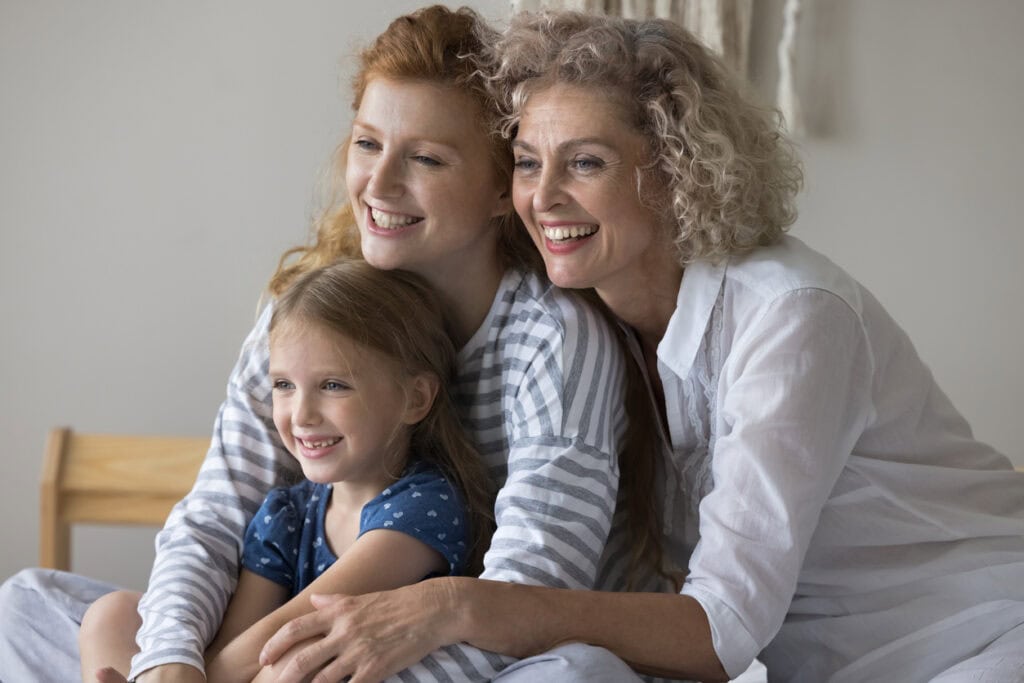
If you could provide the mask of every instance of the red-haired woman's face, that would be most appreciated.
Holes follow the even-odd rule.
[[[359,225],[362,251],[367,261],[379,268],[404,268],[436,281],[437,277],[455,278],[485,267],[497,268],[497,232],[490,220],[511,210],[511,199],[494,166],[489,139],[478,120],[478,106],[470,96],[458,89],[422,81],[404,81],[375,78],[368,83],[354,120],[346,168],[347,190]]]

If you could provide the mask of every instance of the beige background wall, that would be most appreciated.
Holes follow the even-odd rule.
[[[283,248],[304,239],[315,196],[314,184],[348,118],[346,95],[350,50],[420,2],[345,3],[337,0],[186,2],[0,0],[0,520],[0,580],[37,560],[39,460],[48,428],[64,424],[81,430],[202,435],[208,433],[241,341],[251,324],[260,290]],[[982,436],[1024,466],[1024,368],[1017,350],[1024,346],[1022,191],[1024,58],[1018,44],[1024,29],[1024,3],[1008,0],[968,3],[961,0],[806,0],[798,81],[809,113],[810,133],[801,143],[809,176],[796,233],[854,272],[904,324],[943,385]],[[75,570],[136,587],[145,585],[153,530],[117,531],[87,529],[75,536]],[[781,0],[757,0],[754,76],[770,84]],[[491,19],[504,16],[505,1],[471,2]]]

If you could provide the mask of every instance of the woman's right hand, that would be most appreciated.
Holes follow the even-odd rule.
[[[376,683],[410,666],[441,646],[454,642],[455,598],[450,583],[443,578],[421,582],[393,590],[356,596],[314,595],[311,599],[316,611],[293,620],[280,629],[266,644],[260,656],[260,665],[272,665],[287,653],[289,659],[273,679],[278,683],[298,683],[319,670],[325,681],[339,681],[350,675],[350,683]]]

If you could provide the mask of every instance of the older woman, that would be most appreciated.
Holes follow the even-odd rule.
[[[741,672],[760,651],[772,680],[972,680],[981,670],[1001,680],[1024,681],[1024,484],[1005,458],[977,441],[898,327],[872,295],[838,267],[782,231],[795,218],[792,200],[800,180],[799,167],[771,117],[745,101],[718,62],[682,29],[663,21],[635,22],[567,14],[525,17],[512,28],[503,46],[502,78],[507,88],[515,156],[514,203],[544,259],[550,279],[561,287],[594,288],[611,310],[633,330],[663,428],[666,462],[664,509],[674,559],[689,568],[680,596],[653,600],[646,616],[639,601],[624,603],[617,616],[627,626],[611,647],[636,664],[693,676]]]
[[[632,419],[643,422],[648,404],[662,444],[662,473],[653,498],[661,508],[669,558],[689,571],[679,594],[579,592],[448,578],[444,600],[432,614],[422,613],[399,652],[461,640],[499,652],[528,656],[569,640],[605,646],[643,672],[709,680],[736,676],[760,653],[772,681],[1024,681],[1024,484],[1004,457],[976,440],[898,327],[869,292],[832,263],[783,231],[794,220],[793,198],[801,183],[800,167],[771,115],[745,101],[719,62],[679,26],[563,13],[520,16],[498,46],[515,160],[512,198],[555,283],[566,288],[592,288],[633,333],[636,357],[647,373],[651,401],[634,403]],[[365,615],[391,597],[338,602],[334,616],[364,643],[372,642]],[[370,648],[385,660],[397,655]]]

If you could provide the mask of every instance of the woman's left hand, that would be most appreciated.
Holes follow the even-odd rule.
[[[280,629],[265,645],[260,656],[260,664],[266,666],[278,661],[286,652],[289,660],[274,679],[279,683],[298,683],[316,672],[313,683],[334,683],[350,676],[351,683],[376,683],[412,665],[437,648],[457,640],[448,635],[455,619],[453,591],[444,579],[425,581],[393,590],[356,596],[328,595],[310,596],[316,611],[293,620]]]

